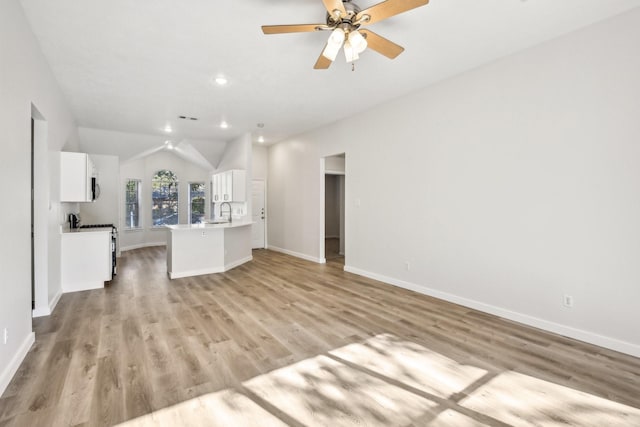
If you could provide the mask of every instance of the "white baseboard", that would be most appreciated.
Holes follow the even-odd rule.
[[[84,291],[100,289],[104,288],[105,281],[90,281],[86,282],[77,283],[69,284],[63,284],[63,293],[79,292]]]
[[[166,243],[160,242],[152,242],[150,243],[146,243],[131,245],[130,246],[120,247],[120,252],[123,252],[131,250],[149,247],[162,246],[166,246]]]
[[[252,260],[253,260],[253,256],[249,256],[239,260],[226,264],[222,267],[214,267],[202,269],[195,270],[191,270],[180,272],[168,272],[170,279],[174,279],[194,276],[225,272],[229,270]]]
[[[557,323],[513,311],[441,291],[436,290],[420,285],[389,277],[350,266],[345,266],[343,270],[409,290],[491,314],[520,323],[571,338],[630,355],[640,358],[640,345],[635,344]]]
[[[228,264],[225,264],[224,269],[224,271],[227,271],[231,269],[253,260],[253,258],[250,254],[250,256],[237,260]]]
[[[216,273],[220,273],[225,271],[224,267],[217,267],[213,268],[210,268],[184,271],[180,272],[168,272],[170,279],[175,279],[203,275]]]
[[[48,307],[43,307],[37,308],[32,311],[32,318],[48,316],[52,314],[54,310],[62,295],[62,290],[59,290],[57,293],[49,303]]]
[[[35,341],[35,333],[31,331],[27,336],[18,349],[18,350],[7,366],[0,372],[0,396],[3,394],[24,359]]]
[[[282,253],[303,259],[322,264],[327,262],[324,258],[318,258],[314,257],[301,253],[281,248],[275,246],[269,245],[267,249]]]

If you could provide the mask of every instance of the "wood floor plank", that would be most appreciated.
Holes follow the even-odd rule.
[[[341,256],[328,256],[326,266],[265,250],[256,250],[252,261],[226,273],[168,280],[163,246],[127,251],[119,262],[119,276],[104,289],[63,295],[53,315],[33,320],[36,342],[0,400],[0,426],[112,426],[132,419],[132,425],[253,425],[257,419],[267,425],[316,425],[354,426],[364,422],[368,425],[621,425],[640,425],[640,359],[538,330],[480,312],[342,271]]]

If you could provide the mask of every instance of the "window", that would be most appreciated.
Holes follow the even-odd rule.
[[[178,180],[176,175],[170,170],[160,170],[154,176],[152,180],[152,216],[153,226],[158,226],[178,224]]]
[[[140,197],[141,181],[136,179],[128,179],[126,183],[125,194],[125,229],[135,229],[141,227],[140,220]]]
[[[203,223],[205,219],[205,183],[201,182],[195,183],[189,183],[189,222],[192,224],[196,224]]]

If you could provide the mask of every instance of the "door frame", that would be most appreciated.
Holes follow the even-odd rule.
[[[48,275],[49,275],[48,224],[50,205],[49,173],[50,169],[48,163],[48,123],[35,105],[31,104],[31,118],[34,124],[33,131],[33,203],[33,255],[32,260],[34,301],[35,305],[32,309],[32,317],[46,316],[51,314],[54,301],[50,301]]]
[[[319,218],[319,253],[318,262],[322,264],[326,264],[325,247],[325,196],[325,175],[336,175],[343,176],[345,180],[345,191],[343,195],[344,199],[344,225],[343,223],[345,241],[346,242],[346,225],[347,220],[346,197],[346,175],[347,165],[345,152],[340,152],[335,154],[324,156],[320,158],[320,174],[319,178],[320,184],[320,198],[319,202],[320,207]],[[325,159],[328,157],[340,156],[338,155],[345,155],[345,170],[343,171],[327,170]],[[345,266],[347,265],[346,260],[346,243],[345,243]]]
[[[268,200],[267,179],[261,178],[253,178],[250,182],[258,181],[263,183],[264,195],[264,231],[263,229],[264,237],[264,249],[268,249],[268,213],[267,204]],[[253,215],[252,209],[253,211],[253,186],[252,184],[251,199],[251,212],[248,214]]]

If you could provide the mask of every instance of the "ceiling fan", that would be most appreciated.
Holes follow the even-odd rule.
[[[343,46],[346,60],[352,64],[367,47],[391,59],[395,58],[404,51],[404,48],[373,32],[362,27],[427,4],[430,0],[387,0],[363,10],[350,0],[322,0],[327,11],[326,24],[276,25],[268,25],[262,26],[263,34],[272,34],[321,31],[331,31],[329,38],[314,67],[316,69],[328,69],[340,50]]]

